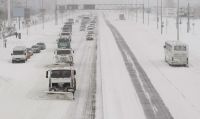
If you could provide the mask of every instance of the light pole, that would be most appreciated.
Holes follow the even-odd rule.
[[[7,2],[7,13],[8,17],[7,15],[8,19],[8,25],[11,25],[11,1],[9,0]]]
[[[157,30],[159,26],[158,25],[159,20],[158,13],[158,0],[157,1]]]
[[[59,24],[58,23],[57,8],[57,0],[55,0],[55,25]]]
[[[160,19],[161,25],[161,35],[163,32],[163,27],[162,14],[162,0],[161,1],[161,12],[160,10],[161,14],[160,12],[161,16],[161,21]]]
[[[136,1],[136,21],[137,23],[138,15],[137,4],[137,0]]]
[[[187,26],[187,31],[189,34],[190,30],[190,5],[188,1],[188,9],[187,7],[188,11],[188,14],[187,12],[188,17]]]
[[[148,26],[149,24],[149,16],[150,12],[149,5],[149,0],[148,1]]]
[[[43,2],[45,1],[42,0],[42,17],[43,29],[44,31],[44,14],[45,10],[44,12]]]
[[[179,0],[177,2],[177,40],[179,40]]]
[[[26,25],[27,29],[27,37],[28,35],[28,26],[29,28],[28,19],[27,17],[29,16],[25,16]],[[26,0],[26,9],[27,11],[25,12],[28,12],[28,0]],[[30,13],[26,14],[27,15]]]

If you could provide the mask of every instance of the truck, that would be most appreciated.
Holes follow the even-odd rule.
[[[49,85],[47,93],[50,94],[63,94],[72,93],[73,95],[73,100],[75,99],[74,96],[76,89],[76,72],[75,68],[69,65],[56,65],[50,68],[50,69],[46,71],[46,79],[47,77],[49,81]]]
[[[61,38],[57,39],[57,48],[71,48],[71,39],[69,38]]]
[[[70,64],[71,66],[74,65],[73,56],[74,50],[70,48],[57,48],[54,52],[55,65],[56,64]]]

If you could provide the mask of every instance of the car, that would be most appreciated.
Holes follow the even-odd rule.
[[[45,43],[41,42],[38,42],[40,43],[35,44],[39,46],[40,50],[45,50],[46,48],[46,47]]]
[[[27,53],[28,59],[33,55],[33,51],[32,48],[27,48]]]
[[[21,62],[25,63],[27,60],[28,59],[27,50],[25,46],[16,46],[15,48],[14,46],[12,53],[11,52],[12,59],[12,63],[19,62]]]
[[[40,53],[40,47],[38,45],[34,45],[31,47],[33,51],[33,53]]]
[[[87,34],[86,36],[86,40],[94,40],[94,34]]]
[[[91,30],[92,31],[88,31],[88,34],[95,34],[95,31]]]

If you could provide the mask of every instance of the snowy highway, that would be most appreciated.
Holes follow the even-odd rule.
[[[167,38],[172,38],[175,28],[169,25],[169,37],[166,35],[161,36],[153,26],[148,27],[141,23],[135,23],[132,18],[125,20],[115,20],[119,13],[115,12],[104,12],[104,14],[97,12],[98,18],[96,38],[92,40],[86,40],[86,31],[80,31],[80,27],[81,23],[74,23],[73,26],[71,45],[74,51],[74,64],[76,72],[77,89],[75,93],[75,101],[71,93],[65,95],[61,94],[47,94],[49,83],[45,76],[48,69],[54,63],[54,51],[57,47],[56,41],[63,25],[63,19],[59,19],[59,24],[55,26],[54,21],[49,21],[45,23],[44,30],[42,24],[35,25],[30,27],[28,36],[26,27],[20,31],[22,34],[22,39],[18,39],[13,36],[7,39],[7,48],[3,48],[3,41],[0,41],[0,103],[0,118],[9,119],[200,119],[200,97],[198,93],[200,85],[199,62],[200,57],[198,48],[200,43],[197,35],[190,34],[184,37],[183,41],[188,43],[190,47],[190,58],[189,67],[179,67],[169,66],[164,60],[164,55],[163,44]],[[25,63],[11,63],[11,55],[13,47],[17,45],[23,45],[30,47],[38,42],[44,42],[47,46],[46,50],[41,51],[41,53],[35,54]],[[185,38],[196,38],[192,42]],[[74,18],[78,18],[75,13]]]
[[[87,117],[91,116],[85,109],[89,110],[95,103],[91,105],[90,103],[94,100],[93,93],[91,93],[95,87],[95,70],[96,65],[95,61],[96,47],[96,42],[94,41],[89,42],[85,40],[85,35],[79,32],[78,31],[79,26],[78,24],[74,26],[72,45],[75,51],[75,66],[77,70],[77,90],[75,96],[76,100],[74,102],[72,99],[72,94],[64,95],[50,95],[45,93],[48,89],[48,79],[45,78],[45,73],[48,68],[53,62],[53,52],[56,47],[56,40],[58,36],[61,26],[54,26],[54,22],[49,22],[45,24],[44,32],[41,28],[43,25],[32,26],[29,30],[29,36],[26,36],[26,30],[22,30],[22,39],[16,39],[14,36],[8,39],[8,48],[1,48],[1,73],[0,92],[1,96],[0,103],[0,114],[2,118],[9,119],[56,119],[66,119],[66,117],[74,118],[79,119],[83,117],[87,118]],[[30,46],[36,43],[41,41],[46,43],[47,49],[38,54],[36,54],[29,59],[25,64],[18,63],[14,64],[11,63],[11,55],[12,48],[16,45],[22,45]]]

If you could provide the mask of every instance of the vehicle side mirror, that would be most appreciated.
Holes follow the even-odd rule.
[[[46,78],[48,78],[48,71],[46,71]]]
[[[76,75],[76,70],[74,70],[74,75]]]
[[[166,48],[166,45],[165,45],[162,47]]]

